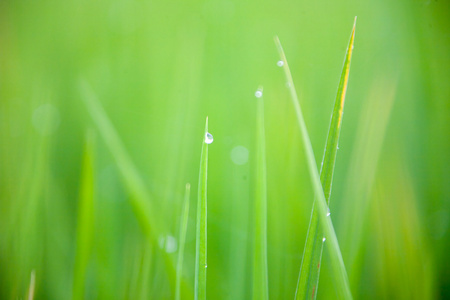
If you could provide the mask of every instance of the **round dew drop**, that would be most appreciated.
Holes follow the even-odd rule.
[[[279,60],[277,63],[277,66],[280,67],[284,66],[284,61],[283,60]]]
[[[205,143],[207,144],[211,144],[213,142],[213,138],[212,133],[211,135],[208,131],[205,135]]]
[[[257,98],[261,98],[263,94],[261,90],[257,90],[255,93],[255,97]]]
[[[324,237],[322,241],[325,242],[326,238]]]

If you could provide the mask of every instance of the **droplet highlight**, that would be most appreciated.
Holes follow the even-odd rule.
[[[279,60],[277,63],[277,66],[280,67],[284,66],[284,61],[283,60]]]
[[[211,144],[213,141],[214,140],[212,134],[211,134],[208,132],[206,132],[204,141],[205,141],[206,144]]]
[[[324,236],[322,240],[324,243],[326,239]]]
[[[249,152],[247,148],[243,146],[236,146],[231,150],[230,157],[233,163],[237,165],[243,165],[247,163],[249,158]]]
[[[264,95],[263,94],[262,90],[260,90],[259,89],[255,92],[255,96],[256,98],[260,98]]]

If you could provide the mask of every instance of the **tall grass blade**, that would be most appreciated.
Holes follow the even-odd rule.
[[[79,200],[78,211],[77,229],[76,252],[73,283],[72,299],[85,299],[85,286],[86,270],[89,258],[93,234],[94,212],[94,192],[95,188],[94,163],[94,139],[93,132],[89,131],[86,136],[84,155],[82,164],[81,185]]]
[[[195,284],[194,291],[196,300],[198,299],[202,300],[206,299],[206,282],[207,260],[207,179],[208,157],[208,144],[210,143],[208,135],[208,118],[206,118],[206,122],[204,136],[202,146],[198,188],[197,214],[196,233],[196,251],[195,274]]]
[[[257,162],[256,173],[256,192],[254,206],[254,215],[255,221],[254,225],[253,244],[254,249],[253,262],[253,299],[259,299],[261,300],[268,299],[268,277],[267,254],[267,179],[265,141],[264,114],[264,104],[262,94],[262,88],[257,89],[261,92],[261,96],[257,100],[257,131],[256,138],[257,147],[256,158]]]
[[[347,87],[354,40],[356,21],[356,17],[352,31],[344,62],[334,107],[331,119],[324,153],[320,173],[320,179],[327,205],[329,206],[332,185],[332,181],[338,147],[339,136],[341,127],[346,91]],[[317,210],[315,208],[314,202],[304,250],[296,292],[296,299],[315,299],[317,296],[323,247],[323,230],[319,223]]]
[[[87,83],[83,82],[81,87],[83,94],[83,99],[105,142],[113,155],[122,174],[122,177],[129,192],[131,194],[130,201],[137,218],[145,234],[152,235],[156,232],[161,232],[160,227],[151,204],[151,198],[146,189],[145,185],[134,166],[112,124]]]
[[[149,240],[153,245],[157,244],[158,236],[159,232],[167,232],[162,221],[158,215],[146,187],[113,126],[87,82],[82,81],[81,86],[82,98],[104,141],[115,159],[122,176],[122,179],[130,195],[129,200],[140,227]],[[161,252],[168,274],[170,283],[174,285],[176,281],[175,264],[174,258],[164,251]],[[192,289],[182,280],[182,293],[191,294]]]
[[[175,300],[180,300],[181,292],[180,288],[181,286],[182,271],[184,258],[184,251],[185,245],[186,235],[188,224],[189,209],[190,197],[190,183],[186,184],[186,189],[185,193],[184,202],[180,227],[179,238],[179,245],[177,265],[176,283],[175,296]]]
[[[278,37],[275,37],[275,42],[281,59],[284,63],[283,68],[287,81],[301,133],[307,160],[308,168],[313,185],[319,216],[319,220],[324,230],[323,243],[326,239],[330,247],[327,247],[331,259],[332,270],[338,289],[339,297],[345,299],[352,299],[347,274],[333,225],[330,218],[327,218],[328,208],[322,187],[318,170],[316,164],[312,147],[306,126],[299,103],[297,94],[294,85],[291,73],[285,55]]]
[[[340,222],[343,234],[341,242],[345,245],[344,251],[347,264],[352,267],[348,268],[350,283],[355,296],[359,291],[362,268],[363,250],[362,246],[365,239],[364,229],[370,224],[366,221],[369,219],[368,209],[371,204],[372,195],[379,162],[393,107],[397,85],[397,77],[389,75],[383,72],[379,74],[377,79],[373,83],[368,96],[364,103],[357,125],[357,131],[346,178],[346,187],[343,198],[344,202],[343,210],[347,215],[340,215]]]

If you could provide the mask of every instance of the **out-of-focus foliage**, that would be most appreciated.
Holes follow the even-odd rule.
[[[215,137],[209,148],[208,179],[208,256],[207,295],[209,299],[247,299],[251,298],[253,204],[256,179],[256,88],[264,84],[267,173],[268,255],[268,290],[270,299],[293,299],[313,200],[313,191],[295,117],[272,37],[278,34],[288,58],[317,162],[320,163],[353,18],[359,18],[332,190],[331,215],[355,299],[429,299],[450,297],[450,264],[447,258],[450,245],[450,137],[450,4],[444,0],[408,1],[246,1],[224,0],[190,1],[52,1],[0,0],[0,299],[24,299],[33,281],[36,299],[139,299],[173,299],[175,291],[178,240],[186,182],[197,187],[205,116],[209,116],[209,130]],[[196,190],[192,188],[181,288],[182,299],[192,299],[194,294]],[[88,97],[96,98],[113,126],[111,133],[121,139],[112,145],[91,115]],[[318,299],[334,299],[337,289],[330,271],[329,257],[323,256]],[[151,214],[136,208],[153,208]]]

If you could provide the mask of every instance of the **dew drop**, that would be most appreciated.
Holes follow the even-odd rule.
[[[213,138],[212,133],[211,135],[208,131],[205,135],[205,143],[207,144],[211,144],[213,142]]]
[[[325,237],[321,240],[324,242],[325,242],[326,238]]]
[[[284,66],[284,61],[283,60],[279,60],[277,63],[277,66],[280,67]]]
[[[331,212],[330,214],[330,210],[329,207],[326,215],[327,217],[330,216]]]
[[[262,91],[258,89],[255,93],[255,97],[257,98],[261,98],[263,94],[263,92]]]
[[[207,264],[205,264],[204,266],[205,270],[207,268]]]

